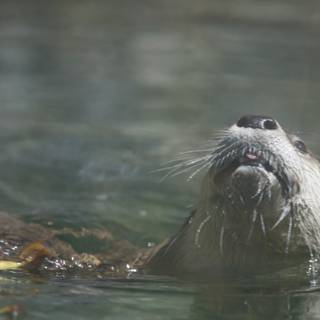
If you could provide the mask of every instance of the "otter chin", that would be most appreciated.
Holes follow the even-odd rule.
[[[271,117],[251,115],[242,117],[233,125],[221,132],[214,145],[203,157],[187,160],[174,168],[183,171],[189,167],[208,168],[204,178],[198,204],[177,234],[157,247],[145,265],[152,273],[179,275],[187,274],[206,275],[220,275],[225,273],[250,274],[272,271],[302,263],[318,256],[320,245],[320,165],[301,139],[284,131],[278,122]]]

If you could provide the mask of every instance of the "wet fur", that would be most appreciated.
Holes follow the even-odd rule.
[[[153,255],[148,263],[149,269],[160,273],[183,274],[181,273],[215,274],[228,271],[233,272],[248,272],[261,271],[266,267],[279,267],[318,256],[320,245],[320,167],[318,162],[310,152],[303,153],[294,145],[298,138],[283,131],[281,127],[276,130],[264,130],[248,128],[239,128],[235,125],[221,132],[218,137],[212,144],[212,149],[207,148],[185,154],[183,159],[169,168],[169,177],[192,169],[191,178],[200,171],[207,170],[203,183],[199,204],[180,231],[173,237],[162,245]],[[239,166],[239,161],[248,153],[259,155],[261,167],[252,168],[253,180],[256,172],[259,179],[255,193],[250,200],[250,205],[244,201],[238,191],[228,180],[232,171]]]

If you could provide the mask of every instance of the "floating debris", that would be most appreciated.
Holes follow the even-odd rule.
[[[2,315],[6,317],[8,319],[17,319],[18,317],[22,312],[22,307],[19,305],[13,304],[15,305],[10,305],[0,308],[0,315]]]
[[[42,242],[35,242],[26,246],[22,251],[19,257],[21,261],[0,260],[0,271],[11,270],[16,270],[22,268],[33,270],[39,267],[42,262],[44,258],[52,256],[49,250]]]

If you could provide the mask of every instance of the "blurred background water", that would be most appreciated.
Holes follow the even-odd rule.
[[[320,55],[320,5],[317,0],[301,1],[273,1],[171,0],[156,1],[150,0],[30,1],[2,0],[0,6],[0,208],[25,220],[59,227],[109,227],[120,236],[142,246],[162,239],[176,231],[191,207],[197,201],[199,179],[187,183],[185,176],[160,182],[163,173],[150,173],[176,157],[178,152],[193,149],[212,137],[215,130],[230,125],[244,114],[265,114],[273,116],[290,131],[301,134],[316,153],[320,151],[319,139]],[[317,319],[320,315],[316,306],[320,296],[316,293],[252,295],[245,293],[230,295],[200,297],[188,285],[141,279],[136,281],[49,280],[41,281],[10,276],[3,285],[2,304],[18,303],[24,306],[26,319],[196,319],[299,318]]]

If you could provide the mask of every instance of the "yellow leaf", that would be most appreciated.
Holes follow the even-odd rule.
[[[12,270],[19,269],[22,265],[22,263],[20,262],[8,261],[0,260],[0,271],[7,270]]]

